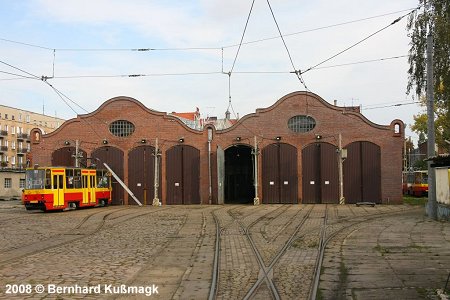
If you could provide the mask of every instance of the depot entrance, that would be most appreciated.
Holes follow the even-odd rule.
[[[235,204],[243,204],[252,203],[255,196],[254,189],[254,179],[252,153],[252,148],[244,145],[236,145],[229,148],[224,151],[225,160],[224,197],[224,202],[228,204],[230,203]]]

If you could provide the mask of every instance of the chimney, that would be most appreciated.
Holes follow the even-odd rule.
[[[337,106],[337,100],[335,98],[334,102],[334,106]]]
[[[225,118],[228,120],[230,120],[231,114],[229,110],[228,109],[225,113]]]

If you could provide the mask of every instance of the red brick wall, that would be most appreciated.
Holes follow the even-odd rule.
[[[343,107],[337,107],[328,103],[315,94],[307,92],[294,92],[283,97],[270,107],[263,109],[257,109],[255,113],[244,116],[234,127],[221,131],[215,131],[212,143],[213,203],[216,202],[217,188],[216,161],[215,150],[218,144],[225,149],[235,144],[237,135],[241,137],[240,144],[253,146],[255,135],[260,149],[275,142],[274,138],[281,135],[282,141],[298,148],[298,186],[299,204],[302,196],[301,150],[307,145],[316,141],[315,134],[323,136],[321,141],[338,145],[338,134],[342,134],[342,147],[354,141],[369,141],[380,146],[381,150],[382,203],[402,203],[401,186],[402,154],[404,123],[396,119],[389,125],[383,126],[372,123],[359,113],[347,110]],[[117,97],[107,101],[95,111],[89,114],[80,116],[67,122],[57,130],[47,135],[42,135],[40,143],[32,143],[33,164],[46,165],[51,164],[51,155],[54,150],[63,147],[66,140],[81,140],[80,148],[87,152],[88,158],[94,149],[103,146],[102,140],[107,139],[108,145],[124,150],[124,181],[128,184],[128,152],[135,147],[139,146],[141,139],[146,139],[150,145],[154,145],[157,137],[162,153],[162,185],[162,201],[165,205],[166,197],[165,154],[166,150],[177,144],[180,137],[184,137],[184,143],[200,150],[200,191],[201,203],[208,204],[208,154],[207,131],[194,131],[183,124],[177,118],[148,109],[135,99],[124,97]],[[311,115],[316,121],[316,127],[308,133],[294,133],[287,126],[288,119],[296,115]],[[109,124],[116,120],[128,120],[136,126],[135,132],[129,137],[116,137],[109,132]],[[263,198],[261,184],[261,172],[259,172],[259,197]],[[400,124],[400,133],[394,133],[394,124]],[[258,170],[262,169],[260,155]]]

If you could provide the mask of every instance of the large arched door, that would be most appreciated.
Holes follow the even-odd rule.
[[[373,143],[365,141],[358,141],[350,144],[345,147],[347,150],[347,157],[343,164],[344,180],[344,195],[346,203],[368,202],[381,203],[381,151],[379,146]]]
[[[145,145],[137,147],[131,150],[128,155],[128,186],[135,196],[144,204],[152,204],[153,202],[155,187],[154,189],[155,167],[155,158],[154,153],[155,149],[154,147]],[[159,164],[158,176],[159,186],[161,182],[161,164]],[[161,187],[158,190],[158,198],[161,199]],[[133,200],[129,204],[136,204]]]
[[[336,146],[326,143],[320,142],[322,143],[314,143],[309,145],[302,150],[302,168],[303,178],[302,182],[303,196],[302,203],[339,203],[339,193],[338,164]]]
[[[75,147],[71,146],[67,146],[69,147],[63,147],[53,151],[51,160],[52,162],[52,166],[59,166],[74,167],[75,165]],[[82,158],[81,158],[79,162],[80,162],[79,166],[81,167],[86,166],[86,161],[87,155],[85,151],[80,149],[79,148],[79,153],[81,153]]]
[[[200,151],[192,146],[184,145],[178,145],[171,148],[166,151],[166,164],[167,204],[200,204],[200,197],[199,193],[200,181]]]
[[[277,143],[266,146],[262,151],[262,187],[263,193],[262,197],[263,203],[269,204],[276,203],[297,203],[298,189],[297,164],[297,149],[291,145],[283,143]]]
[[[253,162],[252,153],[252,147],[245,145],[235,145],[228,148],[224,151],[225,160],[224,181],[224,202],[229,203],[242,204],[253,203],[255,195]]]
[[[91,155],[92,161],[96,163],[98,169],[104,169],[103,163],[107,163],[110,168],[116,173],[121,180],[124,180],[124,153],[120,149],[110,146],[104,146],[93,151]],[[112,204],[124,204],[124,190],[120,184],[113,179],[112,182]]]

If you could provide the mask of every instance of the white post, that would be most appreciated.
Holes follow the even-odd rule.
[[[258,150],[257,139],[255,135],[254,140],[254,148],[253,152],[254,156],[254,184],[255,192],[254,205],[258,205],[260,204],[260,200],[258,196]]]
[[[75,142],[75,167],[78,168],[79,166],[79,142],[78,138]]]
[[[345,204],[344,192],[343,185],[343,162],[344,158],[343,156],[342,141],[342,137],[341,133],[339,133],[338,142],[338,161],[339,181],[339,204]]]
[[[158,197],[159,177],[158,157],[159,153],[158,140],[158,138],[156,138],[155,145],[155,151],[154,155],[155,159],[154,168],[154,197],[152,205],[155,206],[159,206],[160,204],[159,198]]]
[[[208,128],[207,130],[208,136],[208,176],[209,192],[208,196],[209,204],[212,204],[212,180],[211,161],[211,149],[212,133],[212,128]]]

